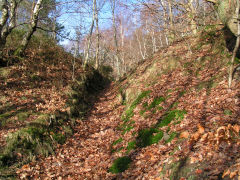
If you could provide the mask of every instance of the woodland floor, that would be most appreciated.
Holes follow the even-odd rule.
[[[26,165],[18,172],[21,178],[27,177],[31,177],[35,179],[41,179],[46,177],[51,178],[64,179],[68,177],[71,179],[111,179],[116,176],[107,172],[112,162],[110,147],[114,139],[118,138],[118,135],[115,130],[121,120],[119,116],[123,110],[124,106],[117,109],[113,107],[113,101],[115,98],[115,89],[111,86],[99,95],[99,101],[94,105],[93,109],[89,112],[89,116],[83,121],[79,121],[75,129],[75,133],[72,138],[68,139],[67,142],[56,150],[56,155],[40,159],[40,161]]]
[[[233,83],[233,87],[229,90],[227,79],[228,72],[226,57],[228,53],[219,42],[214,43],[211,37],[196,41],[189,39],[193,43],[191,52],[184,41],[175,44],[159,52],[139,66],[136,71],[128,76],[126,80],[117,85],[113,84],[98,95],[98,99],[84,120],[78,120],[74,133],[63,145],[58,145],[54,155],[47,157],[41,157],[35,161],[18,168],[17,173],[21,179],[97,179],[140,179],[153,180],[168,179],[205,179],[239,179],[240,175],[240,113],[240,83],[236,78]],[[138,134],[142,129],[149,130],[165,120],[168,121],[157,128],[164,136],[159,137],[150,143],[143,147],[136,146]],[[133,94],[139,92],[146,92],[145,97],[137,98],[140,102],[134,101],[132,105],[120,102],[118,98],[120,89],[132,90]],[[116,174],[109,172],[109,168],[113,165],[114,160],[127,155],[132,161],[128,169],[123,172]],[[174,114],[178,119],[171,121],[170,115]],[[172,65],[171,67],[162,68],[165,65]],[[186,112],[183,117],[179,112]],[[124,114],[127,121],[124,124]],[[123,133],[121,127],[126,127]],[[166,117],[170,118],[169,122]]]
[[[202,111],[197,109],[210,106],[207,102],[204,106],[203,102],[208,98],[205,93],[203,100],[202,98],[199,102],[201,105],[192,104],[194,120],[186,122],[182,127],[178,127],[181,132],[180,137],[189,139],[179,144],[175,141],[168,144],[156,144],[137,150],[131,155],[134,160],[133,165],[125,172],[117,175],[113,174],[108,171],[113,162],[116,157],[111,151],[111,144],[122,135],[116,128],[122,123],[121,115],[125,108],[125,106],[118,104],[116,97],[117,91],[116,86],[112,85],[99,95],[99,99],[84,121],[79,121],[75,129],[75,133],[73,137],[69,138],[65,144],[58,147],[55,154],[46,158],[41,158],[36,162],[25,165],[17,172],[21,179],[29,178],[38,179],[159,179],[169,179],[169,174],[165,174],[165,178],[160,178],[159,175],[163,168],[162,164],[167,162],[172,162],[169,152],[172,152],[176,146],[181,146],[179,151],[174,154],[174,158],[179,159],[187,156],[191,159],[191,163],[204,161],[206,157],[210,159],[210,164],[203,168],[196,169],[194,174],[199,175],[204,171],[208,171],[208,178],[198,178],[201,179],[219,179],[217,175],[230,165],[225,162],[233,160],[232,165],[240,164],[237,160],[239,157],[239,144],[232,144],[229,138],[229,144],[218,144],[217,139],[219,135],[217,131],[223,129],[227,131],[227,124],[237,122],[233,122],[235,118],[225,114],[219,109],[223,108],[215,102],[211,102],[215,105],[214,109],[218,111],[218,114],[208,112],[207,124],[203,127],[198,123],[203,120]],[[217,92],[225,100],[232,102],[236,96],[237,89],[231,91],[225,87]],[[192,96],[184,97],[191,102]],[[237,175],[236,166],[232,171]],[[228,91],[228,97],[223,95]],[[213,121],[218,121],[218,124],[214,124]],[[235,128],[237,129],[240,127],[236,125]],[[231,108],[236,108],[239,106],[235,106]],[[184,100],[180,102],[184,103]]]

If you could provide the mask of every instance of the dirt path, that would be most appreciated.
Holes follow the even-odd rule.
[[[108,170],[111,165],[111,155],[110,146],[117,134],[114,130],[117,126],[120,120],[118,110],[114,109],[114,101],[115,95],[112,87],[111,87],[101,94],[99,100],[90,111],[87,119],[83,121],[79,121],[78,125],[75,129],[75,133],[72,137],[68,139],[66,143],[58,148],[55,156],[51,156],[47,158],[40,159],[40,161],[26,165],[18,172],[21,178],[29,177],[43,179],[67,179],[65,178],[74,179],[112,179],[114,175],[108,173]]]

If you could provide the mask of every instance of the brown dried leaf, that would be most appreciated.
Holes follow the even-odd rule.
[[[185,131],[181,133],[179,137],[182,138],[183,138],[187,139],[189,136],[189,132],[187,131]]]
[[[225,170],[222,176],[222,178],[223,178],[228,175],[230,174],[230,170],[228,169],[227,171]]]
[[[198,132],[201,134],[203,134],[205,130],[201,125],[200,123],[196,126],[198,126]]]
[[[231,177],[229,178],[232,178],[236,176],[238,172],[238,170],[234,170],[236,171],[231,172],[229,176]]]

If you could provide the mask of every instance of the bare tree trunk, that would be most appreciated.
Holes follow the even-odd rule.
[[[72,79],[74,82],[75,78],[75,68],[77,55],[78,51],[78,46],[77,48],[78,44],[77,42],[74,47],[74,55],[72,59]]]
[[[6,40],[8,36],[16,26],[16,17],[17,11],[16,13],[17,8],[17,4],[16,0],[11,0],[10,3],[10,9],[9,7],[10,12],[9,21],[9,25],[4,27],[1,32],[1,42],[5,43],[4,44],[5,46]]]
[[[203,2],[203,10],[204,16],[203,17],[204,25],[206,25],[206,4],[207,3]]]
[[[169,44],[168,36],[164,33],[166,43],[167,47]]]
[[[114,35],[114,40],[116,51],[116,56],[115,54],[116,61],[117,71],[118,77],[119,79],[121,75],[120,70],[120,64],[119,51],[118,47],[117,34],[116,22],[115,17],[115,11],[116,1],[114,0],[112,0],[112,16],[114,33],[113,37]]]
[[[22,41],[21,45],[17,50],[15,53],[16,55],[20,55],[21,57],[25,51],[34,32],[36,31],[37,27],[39,13],[41,9],[41,7],[43,0],[38,0],[35,6],[34,7],[33,13],[32,14],[31,23],[30,23],[28,32],[27,32]]]
[[[142,57],[143,60],[144,58],[145,60],[146,56],[144,52],[146,51],[143,51],[140,39],[139,40],[139,36],[137,32],[136,31],[136,35],[139,47],[140,53]],[[144,42],[143,41],[143,43],[144,43]]]
[[[193,5],[193,0],[189,0],[188,3],[188,11],[189,15],[188,15],[191,20],[190,21],[191,31],[192,29],[193,34],[196,34],[197,32],[197,23],[195,22],[196,10]]]
[[[162,37],[161,32],[159,37],[158,37],[160,41],[160,47],[163,47]]]
[[[171,1],[173,0],[168,0],[168,4],[169,14],[170,22],[169,20],[170,25],[170,29],[169,38],[171,39],[171,43],[175,38],[175,33],[173,21],[173,17],[172,6],[172,2]]]
[[[233,53],[230,66],[229,68],[229,72],[228,85],[230,89],[231,87],[233,78],[234,66],[234,62],[236,55],[237,52],[239,48],[240,38],[240,22],[239,17],[240,19],[239,15],[240,5],[239,0],[237,0],[236,13],[235,11],[236,15],[236,19],[238,27],[238,33],[235,47],[233,51]]]
[[[94,1],[95,3],[95,13],[96,27],[97,38],[96,45],[96,61],[95,68],[98,69],[99,67],[99,62],[100,64],[99,59],[99,55],[100,41],[99,26],[98,20],[99,22],[98,17],[98,11],[97,7],[96,0]]]
[[[58,18],[54,17],[53,22],[53,32],[52,37],[55,42],[57,41],[57,36],[56,32],[57,28],[56,30],[57,26],[56,28],[57,19]]]
[[[120,25],[120,27],[121,31],[120,29],[121,37],[121,50],[122,48],[121,54],[122,68],[123,73],[127,72],[126,71],[125,56],[125,52],[123,50],[125,43],[124,45],[125,34],[125,30],[123,26],[123,20],[122,18]]]
[[[0,62],[1,65],[3,62],[3,49],[5,47],[6,39],[5,40],[2,36],[2,33],[3,29],[6,24],[9,17],[7,2],[7,0],[4,0],[2,3],[1,11],[2,11],[0,22],[0,61],[2,61],[2,62]]]
[[[151,33],[152,44],[153,48],[152,47],[153,53],[153,54],[157,51],[157,47],[156,42],[155,33],[153,29]]]
[[[8,8],[7,4],[7,0],[3,0],[1,8],[2,14],[1,13],[0,26],[0,31],[1,33],[4,26],[5,26],[7,21],[9,17]]]
[[[16,26],[17,6],[18,4],[19,3],[23,0],[18,1],[18,3],[17,2],[16,0],[10,0],[9,5],[8,5],[6,0],[4,0],[2,6],[2,15],[0,21],[0,59],[3,59],[3,50],[6,44],[6,40],[8,36]],[[8,25],[7,23],[8,21]]]
[[[83,68],[86,69],[87,64],[89,60],[89,53],[92,41],[92,35],[94,26],[95,16],[95,8],[96,0],[93,0],[93,9],[92,7],[93,13],[92,18],[92,22],[89,33],[88,37],[88,41],[87,46],[86,53],[84,61],[84,65]]]
[[[164,25],[164,33],[167,47],[169,44],[169,40],[168,37],[169,39],[169,34],[167,29],[168,29],[167,25],[168,21],[167,12],[167,8],[165,3],[164,0],[159,0],[159,3],[160,1],[162,8],[163,6],[163,11]]]

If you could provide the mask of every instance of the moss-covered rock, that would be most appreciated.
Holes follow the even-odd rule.
[[[231,31],[236,37],[237,35],[237,26],[236,9],[236,0],[218,0],[216,3],[216,9],[219,17],[223,24],[225,24]]]
[[[0,78],[7,78],[9,76],[10,72],[11,72],[9,68],[5,67],[4,68],[0,68]]]
[[[172,162],[168,164],[164,164],[162,171],[160,173],[160,178],[162,178],[166,177],[166,173],[169,172],[169,178],[172,180],[184,178],[189,180],[208,179],[208,177],[206,173],[197,174],[196,171],[199,170],[200,170],[206,167],[206,163],[205,162],[199,163],[191,163],[190,159],[188,158],[183,158],[182,160],[176,161],[173,160]]]

